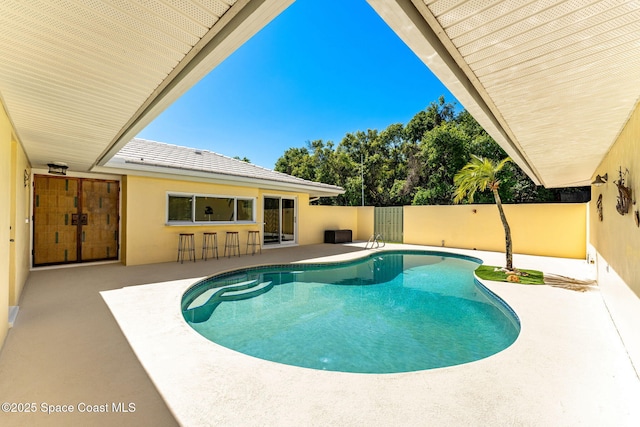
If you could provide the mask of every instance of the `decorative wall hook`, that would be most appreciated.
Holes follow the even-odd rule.
[[[600,194],[597,200],[596,206],[598,214],[599,220],[602,221],[603,221],[603,213],[602,198],[602,194]]]

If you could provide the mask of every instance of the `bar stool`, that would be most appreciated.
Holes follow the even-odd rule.
[[[196,261],[195,252],[194,233],[180,233],[179,236],[178,252],[178,256],[177,261],[183,263],[186,251],[190,260]]]
[[[217,232],[203,232],[202,259],[206,261],[210,252],[212,259],[215,252],[215,258],[218,259],[218,251]]]
[[[239,238],[239,233],[236,231],[228,231],[226,232],[224,256],[227,256],[227,249],[229,252],[229,258],[236,253],[238,257],[240,257]]]
[[[253,256],[256,252],[256,247],[257,247],[260,254],[261,254],[261,248],[259,236],[259,231],[253,230],[249,230],[248,233],[246,252],[247,256],[249,253],[249,246],[253,247],[252,248],[252,254]]]

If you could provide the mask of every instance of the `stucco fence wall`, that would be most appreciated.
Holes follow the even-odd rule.
[[[503,252],[505,247],[504,231],[496,205],[419,206],[405,206],[403,210],[404,234],[404,243],[411,244],[472,249]],[[518,205],[504,205],[505,212],[511,228],[514,252],[524,254],[582,259],[586,258],[587,232],[587,204],[522,204]],[[312,206],[306,211],[308,217],[301,215],[301,219],[305,224],[302,234],[307,236],[305,243],[321,243],[324,229],[352,229],[354,233],[354,240],[367,240],[374,232],[374,207],[348,207]]]
[[[330,230],[347,229],[352,230],[352,236],[354,240],[367,240],[373,232],[374,207],[351,207],[329,206],[308,206],[304,209],[300,208],[300,236],[299,240],[301,244],[315,244],[324,242],[324,230]]]
[[[504,252],[505,248],[504,231],[496,205],[418,206],[405,206],[404,211],[404,243]],[[510,225],[514,253],[545,256],[582,259],[586,258],[587,234],[587,204],[520,204],[516,205],[504,205],[505,215]]]

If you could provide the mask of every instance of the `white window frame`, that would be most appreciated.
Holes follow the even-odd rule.
[[[169,226],[176,226],[193,225],[197,226],[204,225],[218,225],[241,224],[256,224],[257,201],[257,197],[224,195],[218,194],[190,193],[180,192],[167,192],[165,202],[165,224]],[[234,213],[232,221],[195,221],[195,210],[196,198],[200,197],[230,199],[234,199],[233,207]],[[169,203],[170,197],[188,197],[192,198],[191,205],[191,221],[184,221],[169,220]],[[238,200],[248,200],[252,201],[252,220],[237,220],[237,212]]]

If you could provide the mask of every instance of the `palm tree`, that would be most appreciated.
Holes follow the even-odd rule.
[[[476,191],[482,191],[489,189],[492,191],[500,216],[505,232],[506,254],[506,269],[513,272],[512,257],[512,244],[510,228],[503,210],[502,203],[498,191],[500,183],[497,177],[498,172],[504,167],[506,163],[512,160],[508,157],[497,163],[492,160],[473,155],[471,161],[460,170],[454,177],[454,184],[456,188],[454,194],[454,203],[460,203],[466,196],[471,204],[473,202],[473,198]]]

